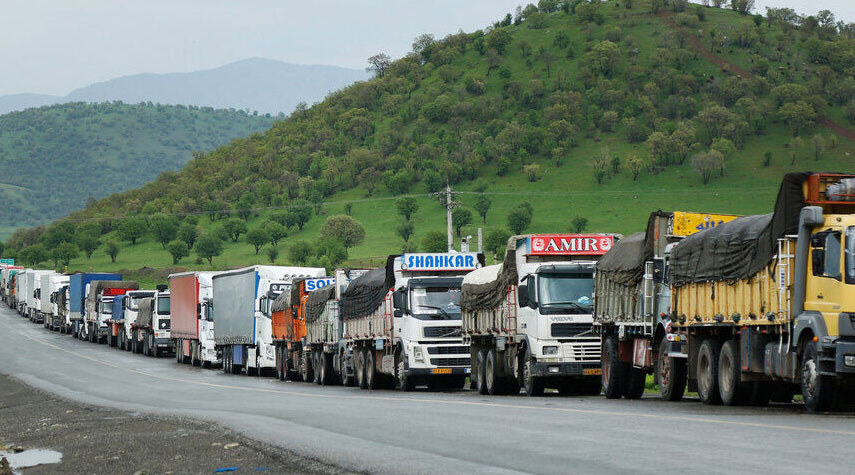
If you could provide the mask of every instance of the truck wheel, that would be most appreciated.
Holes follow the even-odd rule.
[[[775,383],[764,381],[755,381],[750,384],[747,399],[747,404],[753,406],[765,406],[769,404],[770,399],[772,396]],[[792,392],[790,398],[788,402],[792,402]]]
[[[182,364],[183,362],[183,344],[182,340],[178,339],[174,340],[175,349],[176,363],[178,364]]]
[[[751,388],[750,384],[742,381],[740,357],[737,342],[730,340],[723,344],[720,352],[718,365],[719,373],[718,383],[720,395],[723,404],[728,406],[743,405],[750,395]]]
[[[308,359],[312,361],[313,375],[313,382],[318,385],[322,384],[321,383],[320,378],[321,377],[320,370],[320,366],[317,353],[310,351],[308,354]]]
[[[191,365],[195,367],[202,366],[202,350],[201,346],[198,342],[194,342],[191,346],[192,349],[191,354]]]
[[[284,363],[282,355],[282,346],[275,346],[275,358],[276,374],[276,378],[280,381],[284,381],[285,377]]]
[[[348,376],[347,365],[347,357],[346,352],[342,351],[340,355],[339,362],[339,374],[340,380],[342,385],[346,387],[350,387],[354,385],[353,376]]]
[[[663,338],[660,345],[655,369],[658,379],[659,388],[661,399],[669,401],[678,401],[682,399],[685,390],[687,375],[687,366],[685,360],[677,358],[672,358],[668,356],[669,343],[667,339]]]
[[[229,357],[227,350],[227,346],[222,349],[222,369],[225,374],[229,374],[231,373]]]
[[[366,356],[365,352],[361,349],[357,349],[355,352],[355,363],[356,383],[359,388],[363,389],[367,388],[365,375],[366,361]]]
[[[698,394],[702,402],[709,405],[717,405],[721,404],[721,397],[718,385],[719,377],[719,356],[721,347],[718,341],[711,339],[707,339],[702,342],[697,359],[697,373]]]
[[[486,366],[487,354],[488,350],[484,349],[478,350],[476,363],[477,369],[477,387],[478,393],[484,395],[488,394],[485,370]]]
[[[530,354],[530,350],[526,349],[523,372],[523,379],[525,392],[528,397],[543,396],[544,388],[542,381],[533,375],[534,358]]]
[[[379,389],[376,367],[376,352],[372,349],[365,350],[365,376],[364,376],[366,388],[370,390]]]
[[[312,369],[309,361],[304,352],[297,361],[301,362],[300,363],[300,371],[303,382],[311,382],[313,378]]]
[[[801,375],[801,389],[806,409],[811,412],[827,410],[831,405],[833,401],[833,380],[820,374],[819,357],[817,343],[813,341],[809,341],[806,345],[802,356]]]
[[[620,399],[625,389],[625,382],[627,375],[627,366],[620,361],[618,352],[619,342],[616,335],[610,335],[606,339],[604,344],[602,360],[602,373],[601,378],[603,390],[605,397],[609,399]]]
[[[321,385],[327,386],[332,384],[332,379],[331,375],[333,374],[332,365],[332,360],[331,355],[321,352],[319,353],[320,365],[319,364],[320,372],[320,381]]]
[[[644,393],[646,382],[647,373],[644,369],[634,368],[630,366],[627,370],[625,383],[624,396],[627,399],[640,399]]]
[[[498,368],[497,353],[495,349],[492,348],[486,351],[486,361],[484,369],[486,392],[490,395],[498,395],[502,393],[502,387],[501,380],[498,374]]]
[[[125,332],[123,327],[119,332],[118,339],[118,346],[120,350],[125,351],[126,349],[126,344],[127,342]]]
[[[415,386],[411,378],[409,378],[406,372],[405,356],[400,350],[397,354],[396,377],[397,388],[402,391],[407,392],[414,390]]]

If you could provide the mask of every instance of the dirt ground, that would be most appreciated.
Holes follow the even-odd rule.
[[[238,467],[235,473],[335,474],[344,472],[334,467],[253,441],[212,424],[185,419],[167,419],[73,403],[34,389],[4,375],[0,375],[0,452],[14,449],[51,449],[63,453],[60,464],[42,465],[21,470],[25,474],[123,474],[134,475],[213,473],[219,469]]]

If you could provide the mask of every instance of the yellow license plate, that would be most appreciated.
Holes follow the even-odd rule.
[[[432,369],[432,374],[451,374],[453,369],[449,368],[434,368],[436,369]]]
[[[583,372],[584,375],[601,375],[602,373],[602,369],[598,368],[594,368],[596,369],[584,369]]]

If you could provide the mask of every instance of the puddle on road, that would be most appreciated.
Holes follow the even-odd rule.
[[[0,451],[0,461],[4,456],[9,464],[11,469],[16,473],[21,469],[33,467],[39,465],[60,463],[62,458],[62,453],[57,451],[44,449],[30,449],[17,453]]]

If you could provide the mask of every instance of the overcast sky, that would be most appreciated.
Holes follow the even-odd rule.
[[[162,73],[201,70],[252,57],[261,57],[302,64],[327,64],[363,69],[367,57],[382,50],[398,58],[409,50],[414,37],[422,33],[432,33],[440,37],[458,30],[470,31],[487,26],[523,2],[516,0],[103,0],[0,0],[0,94],[27,92],[64,95],[76,88],[125,75],[146,72]],[[759,11],[768,5],[787,6],[809,14],[827,8],[845,21],[855,21],[855,0],[757,0]]]

